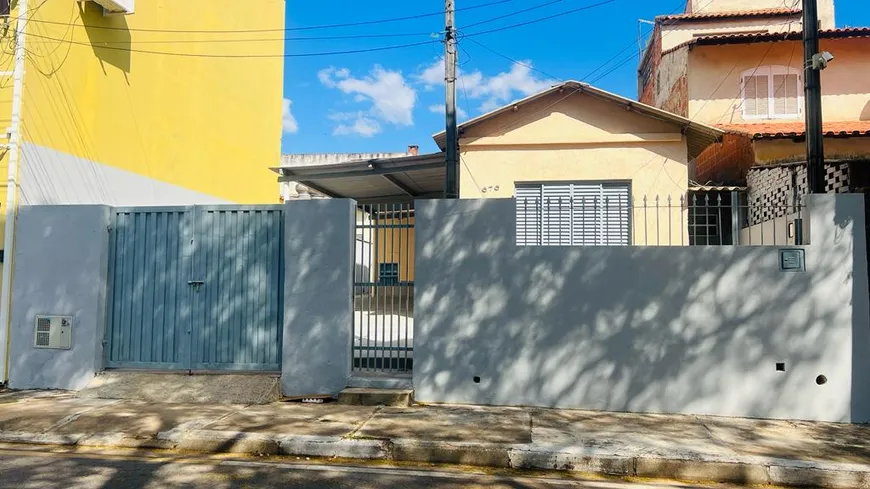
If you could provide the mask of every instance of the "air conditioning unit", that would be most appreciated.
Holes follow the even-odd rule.
[[[134,0],[92,0],[103,7],[105,14],[132,14],[134,11]]]
[[[72,316],[42,315],[37,315],[35,323],[34,344],[34,348],[47,349],[70,349],[72,341]]]

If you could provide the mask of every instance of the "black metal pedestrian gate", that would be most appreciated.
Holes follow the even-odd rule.
[[[115,209],[111,235],[106,359],[107,367],[180,370],[281,370],[282,320],[283,222],[281,206],[195,206]]]

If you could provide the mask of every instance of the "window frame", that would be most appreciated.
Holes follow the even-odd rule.
[[[378,284],[383,285],[395,285],[401,283],[400,264],[397,262],[385,262],[387,261],[378,263]]]
[[[804,113],[804,102],[802,82],[802,74],[799,69],[782,65],[768,65],[744,71],[741,75],[740,82],[741,114],[743,120],[765,120],[780,119],[787,120],[800,119]],[[776,88],[773,80],[776,75],[796,75],[797,113],[791,114],[774,114]],[[746,91],[746,80],[755,76],[766,76],[767,80],[768,96],[767,95],[768,107],[768,113],[765,115],[755,115],[747,114]]]
[[[518,189],[522,187],[534,187],[538,194],[538,198],[529,200],[536,200],[537,228],[535,234],[537,238],[535,243],[525,241],[520,243],[518,229],[515,229],[515,245],[520,246],[629,246],[633,244],[633,231],[634,231],[632,182],[628,180],[571,180],[569,181],[520,181],[514,182],[515,218],[515,225],[519,224]],[[625,227],[624,231],[626,243],[610,243],[605,229],[608,222],[614,216],[607,216],[607,207],[599,205],[593,210],[596,214],[596,233],[594,237],[594,243],[585,243],[586,237],[579,242],[575,242],[574,225],[578,219],[574,205],[575,201],[573,196],[574,186],[587,187],[597,186],[600,193],[599,199],[603,198],[607,187],[618,188],[625,191]],[[544,194],[546,186],[569,186],[571,190],[570,205],[567,219],[570,224],[568,231],[569,243],[552,243],[552,237],[546,240],[545,223],[551,216],[546,215],[543,205],[546,199]]]

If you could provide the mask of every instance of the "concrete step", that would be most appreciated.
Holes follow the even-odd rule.
[[[185,373],[151,372],[113,370],[108,370],[97,375],[86,388],[78,392],[79,398],[125,399],[171,403],[242,404],[266,404],[280,400],[280,378],[275,374],[200,374],[190,375]]]
[[[340,392],[338,400],[339,404],[366,406],[384,406],[407,407],[413,403],[413,390],[409,389],[381,389],[349,387]]]
[[[412,379],[410,375],[401,376],[397,375],[372,373],[355,373],[348,380],[347,387],[375,389],[388,389],[413,390]]]

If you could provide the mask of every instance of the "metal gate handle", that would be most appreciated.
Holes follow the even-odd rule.
[[[189,286],[190,285],[203,285],[204,283],[204,281],[198,280],[192,280],[187,282]]]

